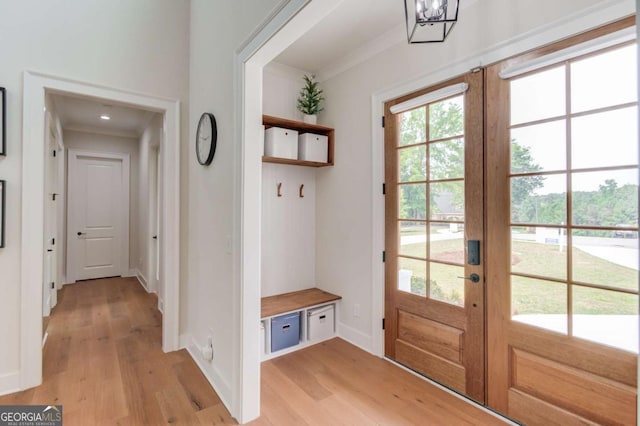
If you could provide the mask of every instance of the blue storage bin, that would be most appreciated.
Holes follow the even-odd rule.
[[[271,319],[271,352],[275,352],[298,344],[300,340],[300,312],[296,312],[276,317]]]

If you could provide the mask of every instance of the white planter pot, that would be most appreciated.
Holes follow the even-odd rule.
[[[303,122],[309,124],[317,124],[317,115],[313,115],[305,114],[303,116]]]

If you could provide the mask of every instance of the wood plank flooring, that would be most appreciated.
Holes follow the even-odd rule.
[[[156,308],[158,299],[145,291],[135,278],[112,278],[67,285],[60,291],[58,305],[53,311],[48,324],[48,339],[44,349],[43,382],[41,386],[18,393],[0,397],[0,404],[63,404],[64,425],[149,425],[172,424],[196,425],[205,424],[236,424],[187,352],[183,350],[167,354],[161,350],[161,314]]]
[[[505,425],[503,421],[433,386],[421,379],[380,358],[375,357],[340,339],[336,338],[266,362],[262,363],[262,416],[250,425],[466,425]]]
[[[161,314],[156,310],[157,300],[143,289],[135,278],[117,278],[89,281],[65,286],[59,294],[59,304],[54,310],[48,325],[49,337],[44,351],[43,384],[36,388],[1,397],[0,404],[63,404],[64,425],[160,425],[164,424],[207,425],[236,424],[187,352],[183,350],[167,354],[161,351]],[[339,339],[332,340],[262,363],[262,416],[251,425],[490,425],[505,424],[498,419],[436,388],[414,376]]]

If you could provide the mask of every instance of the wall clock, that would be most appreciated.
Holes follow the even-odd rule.
[[[202,115],[198,123],[196,137],[196,153],[199,164],[203,165],[207,165],[211,164],[215,154],[217,142],[217,126],[215,118],[213,114],[204,112]]]

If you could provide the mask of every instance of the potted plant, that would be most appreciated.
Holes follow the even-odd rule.
[[[322,95],[324,91],[318,88],[318,83],[314,80],[314,76],[303,75],[303,77],[305,84],[301,90],[297,102],[297,108],[304,114],[303,121],[310,124],[316,124],[317,120],[317,114],[324,109],[319,105],[324,99]]]

